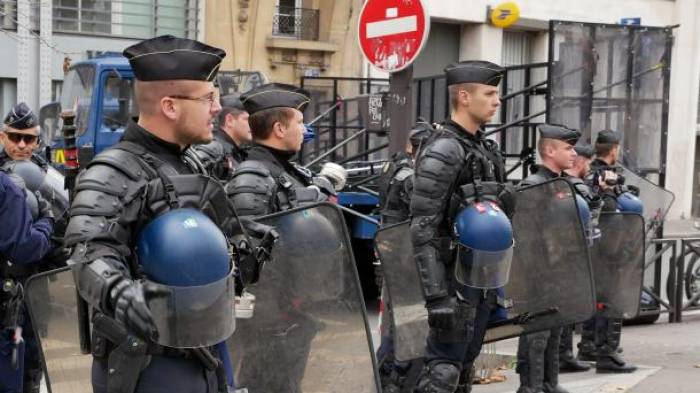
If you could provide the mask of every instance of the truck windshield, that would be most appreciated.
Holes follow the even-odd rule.
[[[95,72],[95,67],[92,65],[78,65],[70,70],[65,76],[60,101],[61,111],[75,110],[76,116],[76,131],[77,135],[81,135],[86,131],[88,124],[90,112],[90,106],[94,88]],[[57,129],[54,133],[54,139],[62,137],[61,129]]]
[[[103,94],[101,132],[123,132],[125,127],[130,119],[137,115],[137,111],[133,94],[133,78],[121,76],[117,71],[113,71],[105,80],[104,90]]]

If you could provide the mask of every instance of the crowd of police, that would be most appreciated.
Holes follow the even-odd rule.
[[[77,178],[68,209],[66,192],[52,183],[53,170],[36,152],[39,142],[38,117],[24,104],[17,104],[6,117],[0,136],[4,149],[0,155],[0,244],[1,276],[0,392],[38,392],[42,374],[41,353],[35,336],[47,328],[33,325],[23,301],[25,280],[37,273],[69,265],[79,293],[91,308],[92,386],[95,392],[233,392],[233,363],[225,342],[235,329],[234,297],[258,280],[280,234],[276,228],[258,223],[254,218],[326,201],[334,202],[347,177],[341,167],[328,163],[318,175],[292,161],[303,143],[303,112],[311,97],[304,89],[272,82],[238,96],[220,97],[212,81],[226,52],[196,41],[163,36],[135,44],[124,51],[134,71],[139,118],[128,125],[120,142],[93,158]],[[452,116],[436,126],[420,120],[410,133],[405,151],[392,156],[379,183],[382,226],[408,221],[430,329],[422,358],[409,361],[395,359],[391,301],[386,301],[378,359],[382,388],[386,392],[470,392],[473,368],[490,321],[500,311],[513,245],[512,219],[518,192],[506,179],[505,162],[496,143],[484,137],[481,126],[492,118],[500,104],[498,87],[505,69],[489,62],[467,61],[446,68]],[[595,237],[595,221],[599,211],[635,210],[637,200],[616,180],[616,161],[620,140],[615,131],[601,131],[594,147],[577,143],[581,133],[556,125],[541,125],[538,149],[542,163],[518,187],[525,188],[557,178],[566,179],[585,202],[590,238]],[[581,360],[595,361],[598,372],[629,372],[635,369],[620,358],[620,320],[598,315],[584,324],[578,359],[573,356],[571,325],[521,336],[517,354],[522,392],[566,392],[558,383],[558,371],[589,369]]]

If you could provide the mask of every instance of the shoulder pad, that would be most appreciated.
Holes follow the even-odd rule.
[[[220,141],[215,139],[210,142],[206,144],[197,145],[192,147],[192,151],[196,153],[199,158],[203,163],[207,164],[211,162],[215,162],[223,158],[224,154],[224,149]]]
[[[538,184],[543,183],[548,180],[548,179],[544,177],[541,173],[537,172],[536,172],[523,179],[518,185],[518,187],[523,187],[530,186]]]
[[[134,181],[138,180],[144,176],[144,168],[139,157],[135,154],[126,150],[111,148],[113,149],[108,149],[97,155],[88,165],[88,170],[95,165],[105,165],[116,169]]]
[[[461,163],[465,156],[465,152],[463,147],[459,141],[454,137],[447,134],[444,136],[438,137],[425,147],[421,155],[421,158],[430,157],[443,161],[449,164],[454,164]]]
[[[239,176],[245,174],[250,174],[259,176],[264,177],[271,177],[272,175],[269,169],[262,162],[254,160],[250,160],[241,162],[234,170],[232,176],[234,177]]]
[[[401,182],[405,181],[408,177],[412,176],[414,172],[410,167],[401,167],[394,177],[394,179],[400,182]]]
[[[139,183],[139,179],[135,180],[128,176],[125,172],[118,169],[113,166],[98,162],[92,161],[88,168],[79,175],[75,189],[75,191],[90,190],[117,196],[123,196],[127,194],[129,190],[134,184]],[[145,184],[147,180],[143,179],[142,182]]]

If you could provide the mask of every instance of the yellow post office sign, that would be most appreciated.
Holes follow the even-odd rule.
[[[490,21],[492,25],[501,28],[506,28],[512,25],[517,22],[520,16],[520,11],[518,5],[514,2],[504,2],[493,8],[491,10],[489,17]]]

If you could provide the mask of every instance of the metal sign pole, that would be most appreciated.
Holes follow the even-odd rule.
[[[400,71],[390,74],[390,93],[388,98],[389,110],[389,154],[392,155],[397,152],[405,150],[409,132],[415,119],[413,100],[413,67],[412,65]]]

